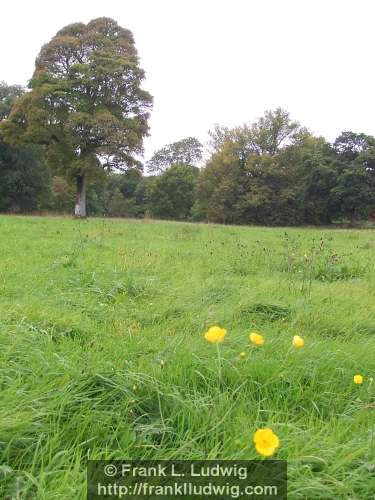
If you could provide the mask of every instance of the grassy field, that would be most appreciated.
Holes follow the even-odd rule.
[[[288,460],[290,499],[369,499],[375,496],[375,352],[375,232],[368,230],[326,230],[241,227],[96,219],[80,221],[63,218],[0,217],[0,222],[0,473],[1,479],[0,498],[51,499],[84,499],[86,492],[86,459],[107,458],[259,459],[251,438],[258,428],[271,427],[281,440],[276,458]],[[229,331],[219,350],[204,340],[203,332],[215,324]],[[254,329],[266,338],[263,347],[252,346],[247,335]],[[300,349],[292,348],[293,335],[303,336],[306,345]],[[355,373],[365,376],[362,386],[353,383]]]

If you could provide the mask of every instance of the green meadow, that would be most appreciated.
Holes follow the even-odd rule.
[[[289,498],[294,499],[372,499],[375,491],[375,232],[370,230],[268,228],[107,219],[73,220],[69,218],[0,217],[0,499],[84,499],[86,495],[86,463],[88,459],[261,459],[253,444],[255,430],[269,426],[281,441],[274,458],[288,460]],[[204,340],[204,331],[216,325],[228,330],[224,342],[217,347]],[[257,347],[249,342],[249,333],[254,330],[263,335],[265,344]],[[293,335],[300,335],[306,343],[302,348],[292,347]],[[352,379],[357,373],[365,377],[362,385],[356,385]]]

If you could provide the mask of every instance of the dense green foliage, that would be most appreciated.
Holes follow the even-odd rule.
[[[1,394],[0,417],[0,497],[34,499],[86,499],[86,461],[94,458],[173,459],[259,459],[251,439],[256,428],[270,426],[281,440],[276,458],[288,460],[290,499],[372,499],[374,491],[375,365],[375,263],[373,257],[375,241],[374,231],[276,229],[92,219],[5,217],[0,217],[0,376]],[[229,330],[218,359],[216,348],[203,340],[203,332],[215,323]],[[263,333],[265,344],[259,348],[249,345],[248,333],[254,329]],[[291,339],[298,333],[305,341],[304,349],[292,350]],[[364,375],[364,384],[356,387],[352,377],[358,373]]]
[[[172,165],[176,164],[181,165],[196,166],[202,159],[202,145],[195,137],[189,137],[168,145],[155,152],[146,165],[148,172],[153,173],[159,173],[163,172]]]
[[[367,219],[375,208],[375,157],[374,138],[350,132],[344,133],[331,146],[322,138],[315,138],[296,122],[292,122],[285,111],[278,109],[273,112],[268,112],[253,125],[245,125],[232,130],[217,127],[212,134],[213,153],[199,179],[197,190],[196,215],[211,221],[244,224],[252,223],[278,225],[289,225],[305,223],[324,224],[343,219]]]
[[[134,155],[142,153],[142,140],[148,131],[147,121],[152,97],[140,87],[145,73],[139,66],[132,33],[108,18],[98,18],[86,24],[78,23],[63,27],[49,43],[43,46],[37,58],[34,74],[30,82],[30,90],[16,101],[9,118],[2,123],[2,133],[5,139],[12,144],[25,142],[43,145],[47,161],[61,175],[77,183],[76,215],[86,216],[85,192],[87,179],[99,177],[101,170],[123,169],[140,164]]]
[[[168,145],[156,152],[146,166],[151,175],[143,175],[139,168],[131,168],[124,172],[108,172],[92,179],[88,187],[87,202],[88,214],[128,217],[150,217],[181,220],[196,220],[236,224],[294,225],[303,224],[326,224],[343,221],[367,220],[375,211],[375,138],[346,131],[331,145],[323,138],[313,136],[296,122],[291,121],[287,112],[279,109],[267,113],[254,124],[229,129],[217,126],[211,134],[211,152],[203,166],[196,167],[202,160],[202,146],[197,139],[191,137]],[[72,179],[62,176],[54,168],[45,176],[46,165],[43,161],[37,169],[35,162],[29,162],[23,157],[24,164],[11,162],[0,170],[0,174],[5,180],[0,196],[2,210],[32,210],[36,208],[69,212],[73,210],[75,197]],[[15,168],[25,190],[15,189],[11,176]],[[22,193],[28,190],[33,199],[26,203],[22,201]],[[42,175],[43,183],[37,181]]]
[[[52,202],[51,183],[51,179],[50,172],[42,158],[40,150],[34,146],[22,147],[12,147],[8,144],[4,143],[0,137],[0,211],[26,212],[40,209],[47,206]],[[15,85],[8,85],[4,82],[0,82],[0,122],[8,118],[15,101],[24,94],[24,90],[21,86]]]
[[[13,104],[16,99],[24,94],[24,89],[19,85],[9,85],[4,82],[0,82],[0,121],[8,117],[12,108]]]
[[[50,186],[51,181],[50,176],[50,172],[38,153],[30,148],[12,148],[8,146],[0,141],[0,211],[26,212],[38,210],[49,205],[52,201],[52,196]]]
[[[162,218],[179,219],[188,219],[194,202],[194,193],[199,171],[196,167],[176,164],[167,169],[163,175],[154,178],[149,184],[147,191],[147,205],[150,211],[154,216]]]
[[[140,67],[132,33],[108,18],[98,18],[86,24],[76,23],[61,29],[51,41],[41,48],[27,93],[21,86],[0,83],[0,210],[18,212],[45,210],[72,212],[79,216],[92,215],[99,215],[204,221],[235,224],[258,224],[275,225],[328,224],[335,222],[375,219],[375,138],[362,133],[345,131],[331,144],[321,137],[315,137],[281,108],[267,112],[254,123],[246,123],[233,129],[217,125],[210,133],[210,152],[204,156],[203,146],[196,137],[188,137],[166,145],[155,152],[144,166],[140,160],[143,138],[148,132],[148,119],[152,98],[141,86],[145,73]]]

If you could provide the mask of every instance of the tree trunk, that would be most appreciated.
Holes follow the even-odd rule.
[[[86,216],[86,178],[85,174],[81,174],[76,177],[77,187],[76,199],[75,210],[75,216],[81,218]]]

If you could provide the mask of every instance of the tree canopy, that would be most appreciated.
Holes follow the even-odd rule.
[[[145,73],[140,69],[131,33],[104,17],[85,24],[74,24],[63,29],[41,50],[28,92],[16,85],[0,83],[0,210],[20,212],[44,209],[62,211],[72,211],[76,189],[76,215],[85,215],[87,184],[87,205],[90,214],[126,217],[154,217],[166,219],[211,221],[220,223],[277,225],[322,224],[369,219],[375,215],[375,138],[363,133],[344,131],[331,143],[320,137],[316,137],[281,108],[267,111],[258,120],[231,128],[217,125],[210,133],[210,154],[203,162],[203,146],[197,138],[189,137],[168,144],[156,151],[146,165],[149,175],[143,175],[139,156],[142,151],[142,140],[148,130],[147,120],[151,105],[151,96],[140,87]]]
[[[150,94],[141,88],[145,73],[140,67],[132,33],[109,18],[97,18],[87,24],[77,23],[64,27],[41,50],[36,62],[34,74],[30,82],[30,91],[17,100],[8,119],[2,123],[2,135],[11,143],[30,142],[44,146],[47,162],[60,174],[75,181],[77,186],[76,215],[86,216],[85,195],[87,178],[95,178],[101,169],[114,170],[141,166],[137,156],[142,153],[142,139],[148,132],[147,122],[152,101]]]
[[[151,158],[147,163],[147,170],[151,173],[160,173],[165,171],[169,167],[173,165],[181,165],[196,166],[202,159],[202,151],[203,147],[199,140],[194,137],[189,137],[167,145],[155,152]]]
[[[201,218],[217,222],[275,224],[298,224],[302,223],[325,224],[343,218],[351,220],[367,218],[375,209],[374,187],[375,159],[374,137],[344,131],[331,146],[322,138],[313,137],[306,128],[291,119],[288,112],[279,108],[274,111],[267,111],[257,122],[232,128],[216,126],[210,134],[212,155],[198,180],[197,193],[193,214]]]

